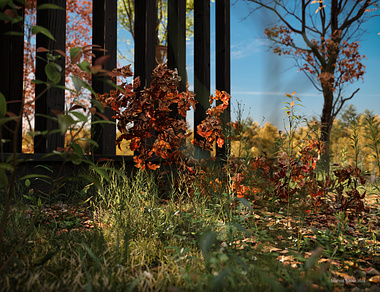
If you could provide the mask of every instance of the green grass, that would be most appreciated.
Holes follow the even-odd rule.
[[[259,201],[259,193],[251,201],[238,199],[230,192],[226,190],[216,193],[211,188],[201,195],[197,180],[193,182],[194,194],[186,187],[176,189],[168,187],[163,198],[159,187],[157,175],[138,170],[134,176],[125,177],[110,172],[110,182],[102,181],[104,192],[100,192],[92,185],[78,191],[77,202],[68,204],[56,202],[52,205],[34,209],[26,204],[14,204],[8,220],[3,248],[2,264],[32,225],[31,233],[16,251],[15,255],[0,276],[0,291],[238,291],[318,291],[322,289],[329,292],[336,287],[347,289],[357,286],[364,289],[377,284],[368,280],[374,275],[366,274],[366,268],[379,266],[379,216],[378,201],[372,201],[372,205],[367,214],[356,215],[311,213],[304,215],[297,206],[273,205],[274,200]],[[210,173],[210,181],[215,181],[216,171]],[[352,284],[344,284],[344,277]],[[163,182],[170,184],[170,177]],[[357,282],[352,286],[353,279]]]

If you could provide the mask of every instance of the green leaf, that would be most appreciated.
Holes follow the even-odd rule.
[[[88,254],[92,257],[95,262],[96,265],[99,270],[100,268],[101,267],[99,258],[97,257],[96,256],[90,248],[83,242],[82,243],[83,247],[84,247]]]
[[[233,225],[232,226],[236,227],[237,229],[244,233],[248,236],[250,236],[250,234],[248,230],[244,228],[241,224],[235,222],[231,224]]]
[[[7,109],[7,103],[4,95],[0,92],[0,118],[1,118],[5,117]]]
[[[96,147],[99,147],[97,142],[91,139],[85,138],[79,138],[78,141],[83,141],[92,145]]]
[[[315,265],[323,251],[323,248],[320,246],[319,245],[312,253],[312,254],[307,260],[305,264],[305,270],[307,270],[311,268]]]
[[[52,257],[58,253],[59,249],[56,249],[58,250],[52,252],[48,252],[45,256],[38,258],[37,259],[32,262],[34,262],[34,266],[37,266],[42,265],[52,258]]]
[[[56,41],[53,36],[48,29],[45,28],[41,26],[37,25],[32,27],[32,34],[36,34],[41,33],[47,37],[54,41]]]
[[[228,275],[231,274],[231,269],[232,268],[228,267],[224,269],[215,276],[212,282],[212,291],[222,291],[224,286],[225,286],[226,279],[228,279]]]
[[[55,121],[57,121],[57,118],[52,116],[41,114],[36,114],[36,116],[41,117],[45,117],[43,118],[49,119]],[[43,132],[47,132],[49,131],[45,131]]]
[[[46,175],[36,174],[28,174],[30,175],[26,175],[20,178],[20,180],[24,180],[32,178],[41,178],[50,179],[50,177]]]
[[[104,107],[101,102],[100,102],[94,98],[92,98],[91,102],[93,106],[95,106],[100,112],[104,112]],[[96,94],[92,89],[93,88],[91,88],[93,95],[97,95]]]
[[[110,181],[110,178],[108,174],[103,168],[104,167],[101,167],[93,166],[93,169],[103,178],[108,182]]]
[[[18,119],[18,117],[9,117],[5,118],[0,118],[0,126],[14,120]]]
[[[82,62],[78,64],[78,66],[81,70],[85,72],[90,73],[90,68],[91,64],[86,60],[83,60]]]
[[[5,171],[6,170],[0,169],[0,190],[1,188],[5,188],[7,187],[9,183],[8,182],[8,177]]]
[[[217,236],[217,233],[214,231],[206,231],[201,237],[199,244],[199,246],[205,258],[207,258],[212,245],[215,241]]]
[[[49,63],[45,65],[45,72],[47,76],[50,81],[58,83],[60,81],[61,77],[61,75],[54,63]]]
[[[96,121],[95,121],[91,123],[92,125],[95,124],[115,124],[116,126],[116,122],[112,121],[100,120]]]
[[[80,175],[80,177],[82,177],[92,183],[93,183],[93,184],[98,190],[101,194],[104,194],[104,190],[102,185],[98,179],[93,176],[87,175],[89,176],[84,175]],[[84,160],[83,162],[85,162]]]
[[[33,168],[41,168],[51,173],[55,172],[54,171],[52,167],[46,165],[40,164],[38,165],[37,165]]]
[[[50,4],[46,3],[47,4],[42,4],[37,7],[37,10],[48,9],[55,9],[60,10],[64,10],[66,9],[62,7],[54,4]]]
[[[50,53],[47,53],[46,56],[47,60],[55,62],[56,61],[60,59],[61,57],[61,55],[54,55]],[[57,69],[58,68],[60,69],[57,71],[62,71],[61,65],[60,67],[58,64],[52,63],[52,64],[56,65]]]
[[[244,198],[238,198],[236,199],[244,205],[244,206],[248,207],[250,211],[253,211],[253,209],[250,202],[246,199]]]
[[[125,264],[127,263],[128,255],[130,240],[131,240],[128,229],[125,231],[124,236],[123,250],[122,259],[122,263]]]
[[[32,80],[32,83],[39,84],[46,84],[47,86],[48,83],[44,81],[38,80]]]
[[[73,47],[75,48],[71,48],[70,51],[70,55],[71,59],[74,59],[79,53],[82,49],[81,47]]]
[[[26,187],[29,188],[31,184],[31,183],[29,179],[26,179],[25,182],[24,181]]]
[[[4,13],[0,13],[0,21],[7,21],[11,22],[12,21],[12,17]]]
[[[69,115],[58,114],[58,123],[61,130],[61,134],[65,134],[65,133],[68,129],[72,125],[76,123],[74,119]]]
[[[71,145],[70,145],[76,154],[80,156],[83,156],[83,149],[76,143],[71,143]]]
[[[74,87],[77,93],[78,92],[83,88],[81,87],[84,87],[86,83],[82,80],[79,78],[75,76],[71,76],[72,82],[73,80]]]
[[[4,33],[5,35],[20,36],[24,36],[24,33],[23,32],[11,31],[9,32]]]
[[[61,152],[54,150],[52,152],[45,155],[42,157],[45,158],[52,157],[56,155],[60,157],[64,160],[64,157],[67,156],[67,152]]]
[[[14,8],[15,5],[14,4],[11,0],[0,0],[0,7],[3,11],[4,10],[6,5],[8,5],[12,8]]]
[[[71,158],[70,162],[71,161],[74,165],[79,165],[84,161],[82,159],[78,158]]]
[[[79,112],[71,112],[69,113],[75,116],[75,117],[79,119],[79,121],[85,122],[89,121],[88,120],[87,116]]]
[[[14,169],[13,165],[8,163],[0,163],[0,169],[9,170],[9,171],[13,171]]]

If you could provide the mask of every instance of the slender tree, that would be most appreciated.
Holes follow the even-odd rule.
[[[256,4],[254,10],[265,9],[275,15],[277,22],[274,26],[265,28],[265,35],[272,43],[273,52],[278,54],[292,57],[300,71],[304,72],[316,89],[323,93],[324,103],[321,118],[321,130],[320,139],[325,143],[326,149],[325,155],[321,158],[321,162],[325,170],[329,171],[329,147],[330,135],[334,119],[347,101],[353,98],[359,88],[347,95],[344,90],[348,84],[363,78],[365,67],[362,62],[365,57],[359,53],[359,40],[363,33],[362,24],[372,17],[378,15],[378,11],[369,11],[376,7],[376,1],[336,0],[304,0],[300,1],[268,0],[245,0]]]
[[[118,16],[121,27],[128,31],[131,35],[133,39],[135,38],[134,29],[134,6],[135,0],[118,0]],[[165,44],[167,36],[167,0],[157,0],[158,14],[157,28],[158,36],[158,44]],[[186,0],[186,8],[187,12],[186,19],[186,27],[188,32],[192,35],[193,31],[193,20],[191,16],[192,12],[194,9],[194,0]]]
[[[33,28],[36,24],[36,18],[37,0],[25,0],[25,10],[24,33],[25,38],[24,47],[24,98],[25,102],[24,111],[24,132],[30,132],[34,127],[32,124],[33,116],[35,113],[35,85],[32,81],[35,77],[35,61],[36,57],[35,36],[33,32]],[[91,45],[92,7],[92,1],[82,0],[72,1],[74,0],[66,0],[66,54],[69,55],[72,48]],[[74,75],[84,80],[91,81],[91,75],[82,71],[75,65],[70,62],[69,58],[66,58],[66,68],[65,75],[66,85],[70,87],[70,75]],[[89,102],[88,93],[78,96],[70,91],[66,91],[67,105],[71,105],[75,100],[89,106]],[[33,151],[31,138],[26,144],[30,144],[29,148],[23,150],[27,152]],[[89,62],[91,62],[91,54],[81,56]],[[25,134],[24,137],[29,138]]]
[[[133,40],[135,39],[134,24],[134,14],[135,0],[118,0],[118,20],[121,27],[125,30],[130,33]],[[156,32],[157,30],[157,45],[166,45],[167,35],[167,24],[168,0],[156,0],[158,9],[157,14],[158,14]],[[193,18],[194,4],[194,0],[186,0],[186,25],[187,37],[191,37],[193,34],[193,27],[194,23]],[[128,61],[132,62],[133,58],[128,58],[120,52],[122,56],[120,56],[124,58]],[[131,42],[128,39],[127,42]],[[132,52],[130,52],[132,56]]]

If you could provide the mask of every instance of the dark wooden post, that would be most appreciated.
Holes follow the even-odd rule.
[[[179,91],[182,92],[186,90],[186,0],[168,0],[168,31],[167,29],[168,37],[167,45],[168,47],[168,68],[173,69],[177,68],[179,76],[181,76],[181,81],[179,87]],[[172,108],[171,117],[177,116],[178,112],[177,107],[173,106]]]
[[[93,0],[93,44],[101,46],[107,52],[95,52],[95,59],[105,55],[110,55],[110,57],[103,68],[106,70],[111,71],[117,66],[116,62],[117,56],[117,0]],[[99,146],[95,151],[96,154],[101,154],[107,156],[112,156],[116,154],[116,148],[115,144],[116,136],[116,126],[112,124],[97,124],[91,126],[92,135],[92,139],[96,141]],[[104,78],[104,76],[93,76],[93,88],[96,93],[103,94],[115,88],[113,86],[104,82],[109,78]],[[112,109],[106,108],[103,114],[110,120],[112,120],[113,113]],[[93,121],[101,119],[96,115],[93,116]]]
[[[168,0],[168,43],[168,67],[171,69],[177,68],[178,72],[181,77],[180,87],[179,90],[183,92],[186,88],[186,0]]]
[[[37,24],[48,29],[54,37],[56,41],[52,40],[41,33],[37,34],[36,41],[36,48],[43,47],[51,51],[54,56],[60,55],[52,50],[60,50],[65,52],[66,30],[66,0],[37,0],[37,6],[48,3],[57,5],[63,8],[63,10],[51,9],[37,9]],[[35,91],[36,100],[35,103],[35,131],[50,131],[58,128],[58,125],[52,120],[45,117],[46,116],[57,117],[52,111],[64,112],[65,96],[65,90],[60,88],[54,87],[45,92],[46,85],[42,84],[36,84]],[[34,149],[35,153],[46,153],[64,146],[64,141],[65,137],[59,132],[54,134],[36,136],[34,142]],[[45,71],[46,61],[40,59],[46,59],[46,53],[37,53],[36,66],[36,80],[48,81]],[[65,64],[65,58],[62,56],[56,63],[61,66],[63,70],[61,80],[57,85],[65,86],[65,80],[64,72]]]
[[[157,4],[156,0],[140,0],[135,2],[135,20],[134,24],[135,40],[134,67],[134,75],[135,77],[139,76],[141,81],[141,88],[150,86],[152,72],[156,66],[155,55],[155,50],[157,42],[157,34],[156,30],[157,18]]]
[[[139,77],[141,82],[141,87],[137,90],[140,90],[145,87],[146,83],[146,74],[145,70],[146,62],[146,0],[141,0],[139,1],[135,1],[135,5],[134,7],[135,11],[134,30],[135,39],[134,50],[134,78]]]
[[[153,71],[156,66],[156,45],[158,45],[157,40],[158,40],[157,33],[157,20],[158,16],[157,7],[157,0],[147,0],[146,5],[146,64],[145,68],[146,72],[146,81],[145,83],[148,88],[152,80],[151,76]]]
[[[21,114],[23,94],[23,52],[24,48],[23,25],[23,21],[13,24],[11,22],[5,23],[0,20],[0,67],[3,73],[0,79],[0,92],[5,96],[7,103],[7,111],[11,112],[17,115]],[[21,153],[22,147],[22,127],[20,122],[20,127],[16,130],[16,122],[10,122],[2,126],[0,136],[1,139],[10,140],[3,145],[3,152],[13,152],[13,146],[15,146],[17,152]],[[18,11],[18,15],[24,17],[24,7],[21,7]],[[23,34],[21,35],[4,35],[11,31]],[[15,131],[17,132],[15,136]]]
[[[216,22],[215,26],[216,30],[215,35],[216,33],[216,89],[221,91],[225,91],[230,94],[231,87],[230,84],[230,0],[216,0],[215,6],[216,12]],[[231,118],[231,109],[230,104],[221,117],[223,129],[228,129],[227,123],[229,123]],[[229,147],[225,145],[221,148],[217,148],[217,156],[222,157],[226,157]]]
[[[209,106],[210,86],[210,0],[194,0],[194,91],[196,95],[196,100],[198,101],[194,114],[194,131],[196,132],[197,127],[206,116],[206,111]],[[205,158],[209,157],[209,153],[201,149],[197,148],[196,154],[197,158]],[[195,138],[201,141],[201,137],[195,133]]]
[[[149,87],[152,80],[152,73],[156,65],[155,57],[157,41],[157,33],[156,29],[157,23],[157,0],[140,0],[135,2],[135,20],[134,24],[135,40],[134,69],[134,77],[140,77],[141,85],[137,90],[138,92],[145,87]],[[153,144],[155,139],[155,131],[151,130],[152,137],[147,139],[145,142],[148,146]]]

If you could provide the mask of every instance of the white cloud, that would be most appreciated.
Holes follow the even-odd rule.
[[[273,92],[255,91],[236,91],[236,92],[232,90],[232,94],[235,95],[272,95],[283,96],[287,93],[285,92]],[[316,97],[321,96],[321,94],[309,93],[300,93],[296,92],[295,96],[303,96]],[[290,93],[291,95],[291,92]]]
[[[246,40],[245,40],[231,45],[231,58],[234,59],[238,59],[246,57],[258,52],[262,52],[267,46],[267,42],[265,39],[259,38],[251,38]]]

